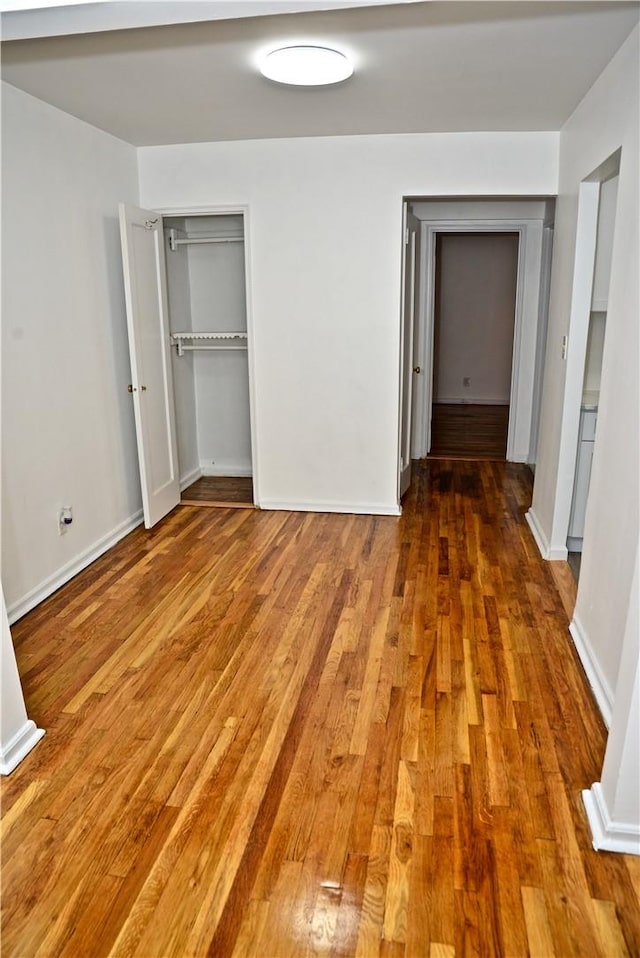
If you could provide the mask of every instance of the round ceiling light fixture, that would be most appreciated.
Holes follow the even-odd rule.
[[[279,83],[302,86],[318,86],[339,83],[350,77],[354,71],[353,64],[346,55],[332,48],[314,45],[296,45],[279,48],[270,52],[263,59],[259,69],[265,77]]]

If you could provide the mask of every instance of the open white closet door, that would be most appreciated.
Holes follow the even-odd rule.
[[[129,344],[132,378],[131,388],[133,397],[145,526],[149,529],[179,503],[180,493],[172,376],[169,349],[169,335],[162,217],[152,212],[120,204],[120,221]]]
[[[416,271],[416,221],[405,203],[403,216],[404,234],[402,270],[401,364],[401,370],[399,460],[399,499],[403,496],[409,487],[411,481],[412,397],[413,357]]]

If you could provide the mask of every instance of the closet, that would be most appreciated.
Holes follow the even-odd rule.
[[[236,213],[162,216],[153,212],[122,206],[120,213],[132,382],[129,389],[133,396],[145,523],[149,528],[180,501],[201,505],[253,506],[251,408],[247,312],[244,214]]]
[[[201,501],[207,487],[205,482],[189,492],[190,484],[200,477],[235,478],[251,476],[251,437],[248,370],[244,235],[242,215],[215,216],[165,217],[163,223],[176,424],[181,487],[190,501]],[[227,488],[231,499],[248,487],[246,483],[209,483],[212,493],[217,486],[221,496]],[[243,501],[253,504],[251,492]]]

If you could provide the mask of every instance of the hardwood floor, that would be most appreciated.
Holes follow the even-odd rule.
[[[469,404],[452,404],[434,403],[432,407],[431,442],[430,458],[460,458],[505,460],[509,415],[509,406]]]
[[[548,565],[541,560],[523,517],[532,492],[527,467],[502,463],[430,461],[418,464],[402,518],[179,508],[152,531],[137,530],[13,628],[29,713],[48,734],[3,785],[3,956],[200,956],[266,958],[306,956],[607,956],[640,954],[639,859],[593,851],[579,792],[600,776],[606,734],[567,633],[567,618]]]
[[[251,477],[202,477],[183,490],[181,498],[181,505],[189,505],[240,508],[254,508],[253,482]]]

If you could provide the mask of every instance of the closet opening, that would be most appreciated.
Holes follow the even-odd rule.
[[[253,508],[254,502],[248,357],[246,284],[243,213],[163,217],[169,324],[181,497],[180,504]]]
[[[181,502],[200,506],[257,507],[255,432],[250,301],[247,246],[247,210],[240,207],[201,211],[152,211],[120,203],[120,220],[131,378],[128,388],[133,404],[144,523],[150,529]]]

